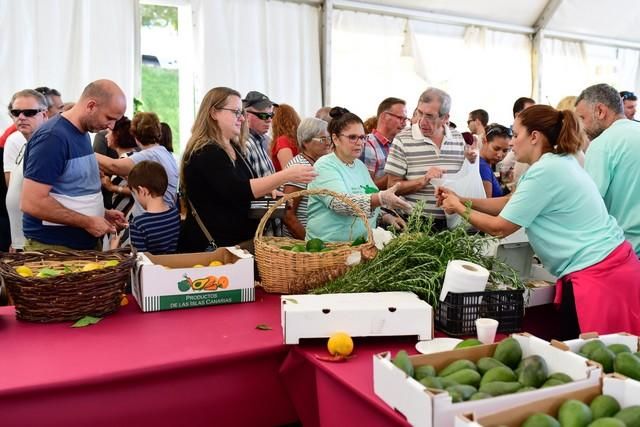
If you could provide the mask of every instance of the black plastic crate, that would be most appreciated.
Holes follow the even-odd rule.
[[[472,292],[468,293],[448,293],[444,301],[439,303],[435,312],[435,318],[436,328],[452,336],[476,335],[475,319],[480,318],[491,318],[499,321],[498,332],[521,332],[524,314],[524,307],[523,290],[502,290],[498,291]]]

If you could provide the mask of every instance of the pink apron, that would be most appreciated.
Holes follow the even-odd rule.
[[[555,304],[559,305],[562,300],[562,280],[568,280],[572,283],[577,316],[581,332],[595,332],[602,334],[625,332],[640,336],[640,261],[629,242],[625,241],[600,262],[582,270],[571,273],[559,279],[556,284]]]

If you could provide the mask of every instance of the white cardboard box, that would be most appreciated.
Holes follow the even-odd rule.
[[[604,394],[614,397],[620,404],[624,408],[634,405],[640,405],[640,382],[614,374],[605,376],[601,386],[597,385],[577,391],[557,395],[540,400],[530,401],[525,404],[479,417],[476,413],[456,416],[455,427],[486,427],[499,425],[510,427],[518,427],[531,415],[537,412],[542,412],[555,416],[559,408],[566,400],[575,399],[588,403],[597,395]]]
[[[232,303],[255,301],[253,255],[236,248],[219,248],[213,252],[165,255],[154,255],[147,253],[138,254],[137,264],[132,273],[133,294],[143,312],[155,311]],[[225,264],[213,267],[208,264],[215,260]],[[204,265],[194,269],[194,265]]]
[[[568,350],[561,350],[553,344],[528,334],[513,334],[512,336],[520,343],[524,357],[539,355],[546,361],[550,373],[563,372],[570,376],[574,381],[566,384],[525,392],[472,401],[453,403],[449,394],[443,391],[427,389],[421,383],[409,377],[391,362],[391,355],[387,353],[373,355],[374,392],[384,401],[406,417],[410,424],[420,427],[453,427],[456,415],[474,413],[479,416],[521,404],[522,402],[540,399],[567,392],[578,390],[599,384],[602,371],[598,365],[579,356]],[[489,344],[427,355],[410,356],[413,366],[430,364],[439,370],[456,360],[465,359],[476,361],[482,357],[492,356],[497,344]]]
[[[379,293],[349,293],[318,295],[290,295],[281,297],[281,320],[285,344],[297,344],[301,338],[323,338],[331,336],[334,332],[343,331],[352,336],[386,336],[417,335],[419,340],[433,339],[433,311],[431,306],[411,292],[381,292]]]
[[[624,332],[599,336],[596,332],[582,333],[579,338],[562,342],[567,345],[571,351],[578,352],[583,345],[590,341],[597,339],[602,341],[605,345],[616,344],[622,344],[626,345],[634,352],[638,351],[640,348],[638,337]]]
[[[549,304],[553,303],[555,295],[555,283],[557,278],[549,273],[542,265],[536,264],[531,265],[531,271],[528,282],[535,282],[536,286],[532,287],[527,286],[524,296],[527,307]]]

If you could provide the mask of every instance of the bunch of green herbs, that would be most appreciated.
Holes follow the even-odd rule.
[[[467,232],[468,223],[465,222],[455,229],[438,232],[432,232],[433,219],[423,217],[424,202],[418,202],[408,220],[406,229],[399,234],[370,261],[354,266],[342,276],[311,292],[316,294],[397,291],[412,291],[435,308],[437,306],[448,262],[456,259],[468,261],[485,267],[490,273],[488,289],[524,289],[524,285],[515,270],[505,263],[493,256],[485,255],[485,248],[495,242],[493,237]]]

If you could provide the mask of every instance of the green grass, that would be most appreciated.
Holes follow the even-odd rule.
[[[172,130],[174,152],[180,152],[179,105],[178,82],[178,70],[165,69],[146,66],[142,65],[142,111],[155,112],[159,117],[161,121],[168,123]]]

